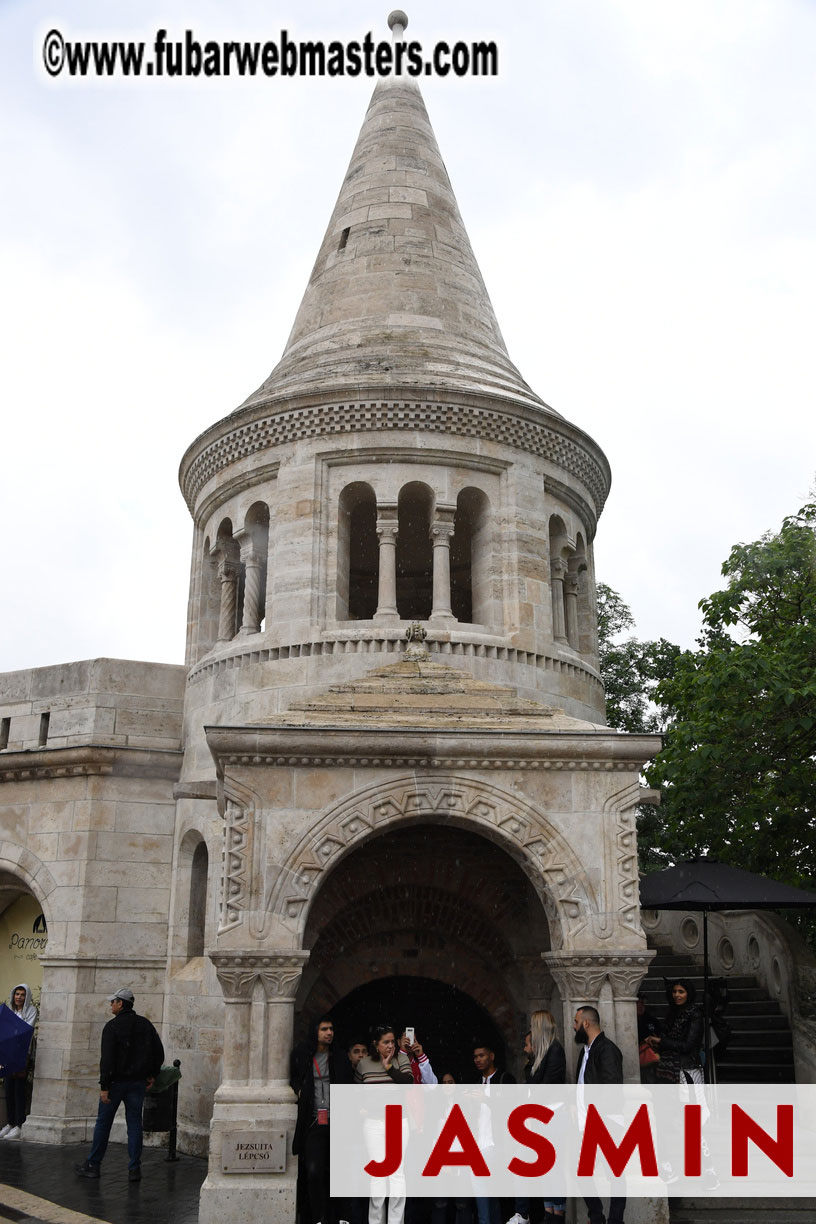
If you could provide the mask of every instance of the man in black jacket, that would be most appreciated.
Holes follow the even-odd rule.
[[[142,1111],[145,1093],[160,1071],[164,1057],[164,1049],[158,1034],[151,1022],[134,1011],[134,993],[128,988],[122,988],[108,998],[113,1018],[104,1026],[101,1044],[99,1106],[90,1155],[84,1163],[75,1165],[77,1175],[93,1179],[99,1179],[101,1163],[105,1155],[114,1118],[120,1104],[124,1103],[128,1138],[129,1180],[135,1182],[141,1179]]]
[[[598,1084],[623,1084],[622,1055],[620,1049],[601,1030],[599,1013],[594,1007],[584,1006],[577,1010],[574,1019],[575,1042],[583,1047],[579,1058],[576,1079],[579,1084],[593,1085]],[[606,1224],[601,1198],[586,1197],[585,1201],[589,1212],[589,1224]],[[624,1224],[625,1197],[610,1198],[608,1224]]]
[[[331,1017],[323,1016],[313,1026],[309,1040],[294,1048],[290,1061],[290,1084],[298,1098],[298,1114],[292,1147],[293,1153],[299,1156],[299,1171],[307,1189],[312,1224],[335,1224],[337,1216],[346,1224],[349,1216],[349,1205],[345,1200],[331,1201],[329,1194],[330,1151],[330,1085],[338,1083],[350,1083],[352,1079],[351,1063],[344,1050],[334,1050],[334,1026]]]

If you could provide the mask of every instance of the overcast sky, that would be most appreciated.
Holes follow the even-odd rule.
[[[597,576],[619,590],[636,614],[638,634],[692,645],[699,629],[698,601],[720,585],[719,568],[733,543],[755,538],[805,502],[816,471],[814,380],[816,245],[816,4],[803,0],[545,0],[534,3],[410,0],[408,36],[423,41],[493,38],[499,43],[498,79],[423,79],[425,101],[512,359],[538,395],[597,439],[611,462],[614,485],[595,540]],[[176,482],[179,459],[192,438],[243,402],[276,364],[292,324],[373,88],[372,80],[49,81],[40,67],[42,37],[54,25],[71,38],[152,38],[160,25],[179,38],[189,26],[199,38],[334,38],[387,37],[387,4],[145,2],[0,0],[0,214],[3,590],[0,671],[102,655],[183,662],[191,523]]]

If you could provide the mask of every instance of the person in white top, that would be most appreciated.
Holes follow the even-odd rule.
[[[20,1140],[21,1130],[26,1118],[26,1106],[28,1082],[28,1074],[33,1061],[32,1048],[29,1044],[28,1066],[22,1070],[4,1073],[6,1091],[7,1123],[0,1131],[0,1138],[7,1140]],[[18,1019],[31,1028],[32,1041],[38,1013],[32,999],[30,987],[25,983],[19,983],[10,992],[8,1006]]]

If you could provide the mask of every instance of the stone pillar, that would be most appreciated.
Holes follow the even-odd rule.
[[[437,506],[430,532],[433,548],[433,589],[431,619],[450,621],[455,619],[451,610],[450,541],[454,531],[453,515],[455,510]]]
[[[221,591],[218,642],[230,641],[235,635],[235,630],[239,568],[236,562],[226,559],[222,559],[219,564],[219,576],[221,584]]]
[[[563,1002],[565,1035],[571,1040],[574,1014],[578,1007],[587,1004],[597,1008],[601,1013],[601,1026],[606,1025],[622,1052],[624,1081],[640,1083],[635,1005],[638,986],[645,976],[655,951],[645,949],[632,951],[564,951],[541,953],[558,987]],[[603,1006],[599,1006],[603,985],[608,978],[612,990],[611,1013]]]
[[[604,985],[607,981],[612,987],[612,1014],[601,1004],[601,1025],[615,1034],[615,1040],[622,1052],[624,1082],[640,1083],[635,1003],[637,990],[655,953],[651,948],[633,951],[563,951],[542,953],[542,958],[549,969],[559,989],[563,1002],[566,1048],[568,1052],[567,1075],[569,1081],[574,1081],[578,1054],[570,1056],[569,1049],[576,1050],[572,1039],[574,1014],[578,1007],[587,1004],[598,1008]],[[626,1206],[626,1220],[632,1224],[670,1224],[668,1197],[630,1198]],[[578,1201],[574,1220],[584,1219],[583,1203]]]
[[[376,530],[379,541],[379,561],[378,604],[374,619],[376,621],[398,621],[396,586],[396,551],[398,532],[398,523],[394,520],[382,520],[378,522]]]
[[[567,570],[567,564],[562,558],[556,558],[551,561],[551,585],[552,605],[553,637],[554,641],[567,643],[565,621],[564,581]]]
[[[218,950],[209,953],[225,996],[224,1077],[215,1097],[211,1127],[209,1170],[201,1191],[199,1224],[243,1224],[247,1219],[258,1218],[291,1221],[295,1220],[297,1163],[290,1150],[298,1109],[288,1081],[288,1066],[291,1053],[295,994],[309,952],[296,949],[264,951]],[[282,1172],[224,1172],[223,1153],[237,1133],[249,1131],[270,1144],[283,1162]],[[253,1051],[252,999],[260,982],[264,997],[262,1049]]]
[[[263,601],[264,593],[261,588],[263,559],[250,541],[241,546],[241,560],[244,566],[245,579],[242,620],[240,631],[241,635],[257,634],[260,630],[260,625],[264,611]]]
[[[566,636],[570,646],[575,650],[579,649],[578,603],[579,581],[579,573],[570,571],[565,578],[565,606]]]

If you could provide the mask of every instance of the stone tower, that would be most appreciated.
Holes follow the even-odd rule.
[[[189,609],[183,767],[178,787],[167,1018],[189,1048],[180,1054],[201,1087],[198,1115],[188,1106],[187,1130],[203,1135],[213,1108],[209,1175],[202,1192],[201,1222],[241,1219],[275,1202],[276,1219],[293,1219],[294,1169],[288,1145],[294,1113],[287,1069],[295,1016],[339,1007],[374,981],[413,982],[422,999],[448,989],[468,997],[512,1044],[530,1007],[548,1005],[568,1018],[578,1002],[598,1003],[636,1078],[635,995],[649,958],[639,919],[634,815],[640,766],[656,749],[655,739],[608,732],[598,667],[593,539],[611,476],[599,446],[530,390],[508,355],[419,92],[412,80],[384,79],[377,84],[283,357],[260,388],[192,443],[181,463],[180,482],[195,524]],[[223,1170],[222,1151],[242,1131],[258,1130],[280,1146],[280,1173],[243,1175]]]

